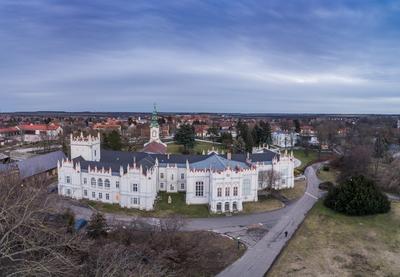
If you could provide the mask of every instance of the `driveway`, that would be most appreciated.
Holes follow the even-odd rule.
[[[320,182],[316,175],[316,170],[321,164],[315,164],[315,165],[308,167],[305,172],[305,176],[307,177],[307,188],[305,194],[297,201],[287,209],[287,212],[283,212],[283,215],[266,235],[253,247],[249,248],[241,258],[228,267],[217,276],[221,277],[250,276],[254,277],[263,276],[269,269],[283,248],[302,222],[308,212],[323,194],[323,193],[318,187]],[[284,235],[286,231],[288,235]]]

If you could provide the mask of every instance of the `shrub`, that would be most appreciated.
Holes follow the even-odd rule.
[[[323,171],[330,171],[330,167],[326,165],[325,164],[322,168]]]
[[[386,195],[379,191],[373,181],[363,176],[356,176],[348,179],[339,185],[330,189],[327,196],[324,201],[325,206],[341,213],[357,216],[374,214],[379,213],[387,213],[390,209],[390,203]]]
[[[87,227],[87,234],[90,238],[95,239],[99,238],[100,237],[105,237],[107,234],[107,225],[106,220],[102,214],[100,213],[94,213],[91,217],[91,218]]]
[[[328,182],[323,182],[319,184],[319,189],[328,191],[329,190],[335,185],[331,182],[327,181]]]

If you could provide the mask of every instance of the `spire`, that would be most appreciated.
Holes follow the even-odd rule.
[[[157,112],[156,105],[154,102],[154,109],[152,115],[150,127],[157,127],[158,129],[159,125],[158,122],[158,117]]]

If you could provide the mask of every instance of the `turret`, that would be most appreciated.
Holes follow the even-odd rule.
[[[100,145],[101,141],[99,132],[97,136],[89,136],[85,137],[81,132],[80,136],[76,137],[75,137],[71,134],[70,139],[71,137],[71,159],[74,159],[80,156],[87,161],[100,161],[101,153]]]

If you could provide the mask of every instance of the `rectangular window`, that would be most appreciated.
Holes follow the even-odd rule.
[[[109,200],[109,194],[107,192],[105,196],[106,200]]]
[[[184,179],[185,178],[185,174],[183,173],[181,173],[181,179]]]
[[[138,184],[132,184],[132,192],[138,192]]]
[[[251,184],[249,179],[245,179],[243,180],[242,195],[247,196],[251,194]]]
[[[134,205],[139,205],[140,203],[140,198],[136,197],[132,197],[134,198],[131,198],[131,204]]]
[[[66,193],[69,197],[71,195],[71,191],[72,190],[68,189],[67,188]]]
[[[66,183],[69,183],[67,184],[71,183],[71,179],[70,176],[66,176]]]
[[[87,196],[87,190],[84,190],[84,196]]]
[[[171,183],[170,188],[170,190],[173,191],[174,189],[174,187]]]
[[[238,187],[234,187],[233,190],[233,196],[238,196]]]
[[[87,178],[84,178],[83,181],[86,186],[87,183]]]
[[[102,193],[99,193],[99,199],[102,199]]]
[[[116,181],[116,187],[118,190],[119,187],[119,183],[120,185],[119,181]]]
[[[164,173],[160,173],[160,178],[163,179],[164,177]]]
[[[175,175],[171,174],[171,180],[174,180],[174,176]]]
[[[227,187],[225,189],[225,196],[230,196],[230,189],[231,188]]]
[[[183,183],[181,183],[181,190],[184,190],[185,188],[185,184]]]
[[[95,193],[96,192],[92,192],[92,198],[96,198]]]
[[[204,195],[204,183],[202,181],[198,181],[197,183],[196,181],[195,194],[198,197],[203,197]]]
[[[164,187],[164,183],[160,183],[160,188],[163,189]]]
[[[222,197],[222,188],[217,188],[217,197]]]

